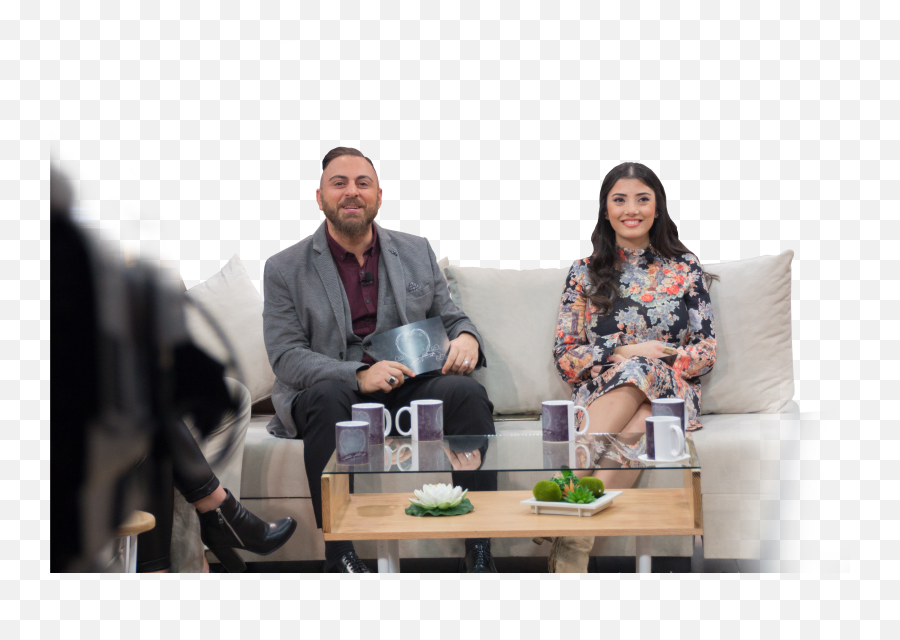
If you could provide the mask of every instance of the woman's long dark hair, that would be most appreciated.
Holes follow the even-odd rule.
[[[640,163],[627,162],[614,167],[603,180],[600,193],[598,222],[591,236],[593,251],[588,269],[593,287],[585,294],[596,307],[601,317],[610,314],[618,295],[621,262],[616,247],[616,235],[607,216],[607,197],[619,179],[637,179],[653,191],[656,199],[656,217],[650,230],[650,243],[656,252],[665,258],[676,258],[691,251],[679,240],[677,227],[668,214],[666,196],[662,183],[652,170]],[[703,272],[708,284],[717,277]]]

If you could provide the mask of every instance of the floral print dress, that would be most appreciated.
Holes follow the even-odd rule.
[[[609,316],[600,316],[592,303],[580,293],[590,289],[589,258],[574,262],[568,274],[560,306],[554,355],[559,373],[573,388],[573,401],[578,405],[586,407],[603,394],[629,382],[641,389],[650,400],[675,396],[685,400],[690,421],[688,430],[700,429],[700,377],[710,371],[716,359],[716,342],[710,298],[698,260],[693,254],[685,254],[675,259],[664,258],[649,246],[641,250],[617,248],[622,265],[618,297]],[[636,356],[604,368],[598,377],[591,378],[592,366],[608,364],[614,348],[654,340],[670,344],[678,350],[672,366],[659,359]]]

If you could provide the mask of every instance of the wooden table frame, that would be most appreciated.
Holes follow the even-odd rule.
[[[532,514],[520,501],[532,497],[531,491],[470,492],[468,496],[475,508],[474,512],[458,517],[411,517],[403,512],[409,504],[410,493],[350,494],[348,474],[322,474],[322,507],[324,540],[328,541],[351,540],[377,540],[379,572],[399,572],[399,539],[529,537],[546,536],[636,536],[636,570],[641,573],[651,572],[651,536],[702,535],[703,531],[700,474],[700,469],[683,469],[681,488],[624,490],[607,509],[592,517],[580,517]]]

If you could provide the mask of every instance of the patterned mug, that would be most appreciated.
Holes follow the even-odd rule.
[[[686,432],[686,427],[688,423],[687,412],[687,407],[685,401],[680,398],[660,398],[651,401],[652,416],[669,416],[679,418],[683,436]]]
[[[564,400],[542,401],[542,424],[543,442],[563,442],[575,440],[575,436],[586,433],[589,427],[590,421],[587,411],[584,407],[574,405],[572,401]],[[577,430],[575,426],[575,411],[581,411],[583,418],[583,429]]]
[[[413,441],[438,441],[443,439],[443,401],[425,399],[412,401],[410,406],[401,408],[395,415],[395,421],[398,432],[404,436],[411,436]],[[403,412],[408,412],[410,416],[410,427],[409,431],[403,431],[400,426],[400,417]]]
[[[385,437],[390,433],[392,422],[390,413],[381,403],[361,403],[352,405],[352,421],[365,421],[369,426],[368,444],[372,445],[383,445],[385,441]]]
[[[337,463],[344,465],[360,465],[369,463],[368,439],[369,435],[369,423],[362,421],[344,421],[336,423],[335,428]]]

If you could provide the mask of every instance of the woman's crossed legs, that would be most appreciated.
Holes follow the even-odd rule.
[[[616,434],[621,433],[643,433],[645,429],[645,420],[652,415],[650,401],[644,392],[634,384],[625,384],[605,393],[592,402],[587,408],[590,419],[589,432]],[[640,470],[628,470],[608,469],[594,471],[592,475],[602,480],[606,489],[624,489],[632,487],[637,480]]]

